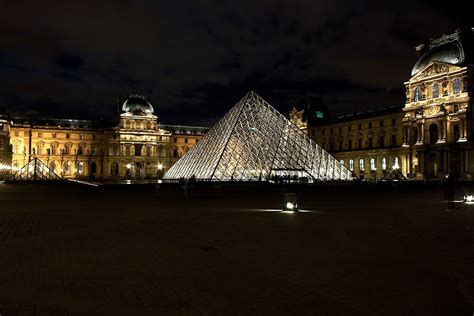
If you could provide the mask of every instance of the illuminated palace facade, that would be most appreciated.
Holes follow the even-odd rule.
[[[421,179],[440,178],[449,173],[455,173],[464,179],[472,179],[474,172],[473,123],[472,98],[474,91],[474,28],[460,30],[430,41],[417,47],[418,59],[413,68],[409,79],[405,82],[406,92],[406,101],[403,107],[395,107],[348,115],[326,120],[324,110],[306,108],[306,116],[316,118],[312,120],[304,120],[305,114],[303,108],[294,109],[291,114],[292,120],[308,133],[316,142],[320,144],[357,176],[373,180],[382,179],[388,172],[395,169],[408,179]]]
[[[204,135],[208,128],[201,127],[166,125],[160,124],[151,104],[143,96],[130,96],[122,105],[115,121],[111,122],[68,119],[48,119],[12,118],[0,114],[0,164],[9,165],[15,168],[22,167],[34,158],[39,158],[56,173],[66,178],[103,178],[132,179],[159,178]]]

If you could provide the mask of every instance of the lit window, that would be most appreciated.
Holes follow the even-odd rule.
[[[421,92],[419,87],[416,87],[413,91],[413,101],[416,102],[420,101],[421,99]]]
[[[383,170],[385,171],[387,168],[387,164],[386,159],[384,156],[381,161],[382,169]]]
[[[70,138],[70,134],[68,133],[66,133],[66,139],[69,139]]]
[[[399,169],[399,158],[397,157],[395,157],[394,160],[393,168],[395,169]]]
[[[79,134],[79,138],[82,139],[84,139],[84,134],[80,133],[82,134]]]
[[[371,171],[375,171],[376,169],[376,167],[375,158],[371,158],[370,161],[370,169]]]
[[[344,160],[341,160],[339,161],[341,165],[344,165]]]
[[[453,92],[456,94],[461,92],[461,82],[459,78],[455,78],[454,80],[453,78]]]
[[[82,175],[84,170],[84,164],[81,160],[81,162],[78,162],[76,166],[76,172],[80,175]]]
[[[438,98],[439,96],[439,85],[438,83],[434,83],[432,87],[432,98]]]
[[[354,161],[355,160],[351,159],[349,161],[349,170],[352,171],[354,170]]]
[[[42,136],[42,132],[38,132],[38,138],[42,138],[43,134]]]
[[[70,161],[65,161],[67,162],[64,162],[63,166],[63,170],[64,174],[69,174],[70,170]]]
[[[56,136],[56,133],[52,133],[52,138],[56,138],[57,134]]]
[[[359,170],[363,171],[365,168],[364,163],[364,159],[361,158],[359,161]]]

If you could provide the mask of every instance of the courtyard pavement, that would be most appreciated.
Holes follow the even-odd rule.
[[[304,187],[298,190],[302,212],[292,214],[279,211],[285,189],[260,185],[195,188],[192,197],[186,200],[178,186],[164,185],[157,190],[151,185],[109,186],[95,187],[78,184],[0,184],[0,315],[312,315],[471,315],[474,311],[474,206],[457,202],[455,211],[447,211],[441,186],[397,186],[341,185]],[[468,189],[459,187],[457,199]]]

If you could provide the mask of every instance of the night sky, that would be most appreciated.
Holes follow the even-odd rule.
[[[321,96],[333,115],[404,103],[403,82],[408,79],[412,66],[416,60],[414,47],[428,39],[451,33],[460,26],[474,26],[469,11],[460,5],[446,6],[446,2],[382,1],[243,1],[134,1],[104,0],[63,1],[44,0],[38,1],[0,0],[0,105],[5,105],[13,115],[29,113],[34,116],[84,118],[113,117],[118,95],[141,94],[149,97],[161,122],[171,124],[211,125],[249,90],[254,90],[283,113],[305,96]]]

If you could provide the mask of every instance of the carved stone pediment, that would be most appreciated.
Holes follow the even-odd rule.
[[[428,65],[422,70],[418,72],[415,76],[412,77],[411,81],[415,80],[413,81],[419,80],[439,74],[444,73],[446,73],[454,69],[458,69],[459,67],[452,65],[447,64],[438,62],[433,62]]]

